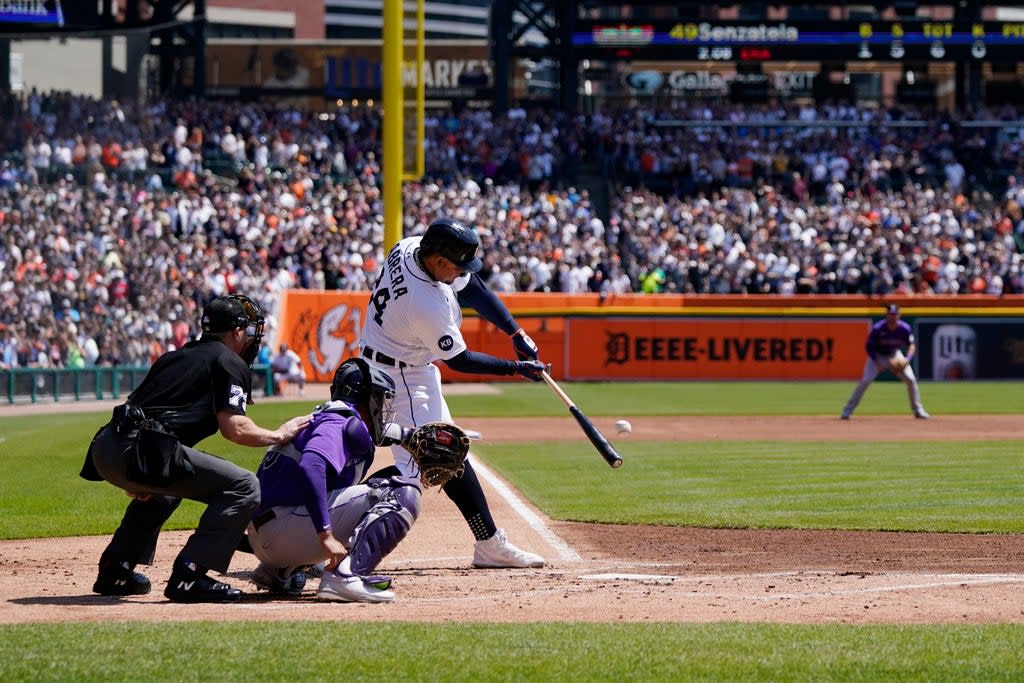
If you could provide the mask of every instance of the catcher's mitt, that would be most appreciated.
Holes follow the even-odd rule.
[[[464,430],[454,424],[441,421],[435,421],[420,426],[411,433],[403,445],[412,455],[420,469],[420,479],[425,487],[442,486],[452,478],[461,475],[464,470],[466,457],[470,446],[470,439]]]
[[[900,372],[907,367],[908,361],[901,351],[897,351],[889,360],[890,367],[893,372]]]

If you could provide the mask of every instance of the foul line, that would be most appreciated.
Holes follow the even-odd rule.
[[[1024,577],[1018,575],[980,574],[976,575],[966,574],[938,574],[935,579],[947,579],[913,583],[895,584],[852,589],[827,590],[822,592],[779,594],[775,597],[790,597],[794,598],[821,595],[852,595],[868,593],[880,593],[921,590],[933,588],[944,588],[967,585],[982,585],[1006,583],[1019,583],[1024,581]]]
[[[506,485],[491,472],[479,459],[474,457],[473,462],[473,468],[481,478],[488,482],[519,516],[558,553],[562,561],[571,562],[577,562],[582,561],[582,557],[550,529],[544,521],[524,504],[520,498]]]

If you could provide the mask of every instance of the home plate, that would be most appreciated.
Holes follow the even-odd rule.
[[[612,580],[635,581],[658,583],[673,583],[678,577],[666,575],[633,574],[625,573],[607,573],[603,574],[583,575],[579,579],[590,580]]]

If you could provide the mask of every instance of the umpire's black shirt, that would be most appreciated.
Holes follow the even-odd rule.
[[[221,411],[245,415],[247,402],[251,402],[251,370],[240,356],[232,351],[217,337],[209,337],[190,342],[181,349],[165,353],[157,359],[140,385],[128,397],[127,402],[142,409],[146,417],[158,420],[186,446],[192,446],[219,431],[217,413]]]

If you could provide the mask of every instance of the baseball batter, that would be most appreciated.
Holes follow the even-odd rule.
[[[916,343],[910,325],[900,319],[900,307],[895,304],[888,304],[886,311],[886,317],[872,326],[866,342],[867,357],[862,377],[843,409],[840,417],[844,420],[849,420],[871,382],[883,371],[890,370],[906,384],[911,408],[915,417],[919,419],[928,419],[929,415],[922,406],[918,383],[910,363],[916,351]]]
[[[451,422],[451,415],[441,389],[441,374],[432,361],[440,360],[456,371],[475,374],[519,375],[534,381],[542,381],[541,372],[549,367],[538,361],[538,350],[507,309],[476,274],[483,264],[476,254],[480,240],[467,226],[456,220],[445,218],[434,221],[422,236],[404,238],[390,250],[384,268],[372,291],[360,338],[361,354],[375,367],[389,374],[396,384],[395,421],[403,427],[416,427],[432,421]],[[471,464],[467,461],[463,474],[444,485],[444,491],[459,508],[476,539],[473,561],[475,567],[540,567],[545,563],[542,557],[515,547],[494,523],[484,493]],[[460,332],[462,306],[474,309],[483,318],[511,336],[518,360],[508,360],[469,350]],[[398,468],[405,477],[418,478],[418,468],[407,450],[398,445],[391,448]]]

